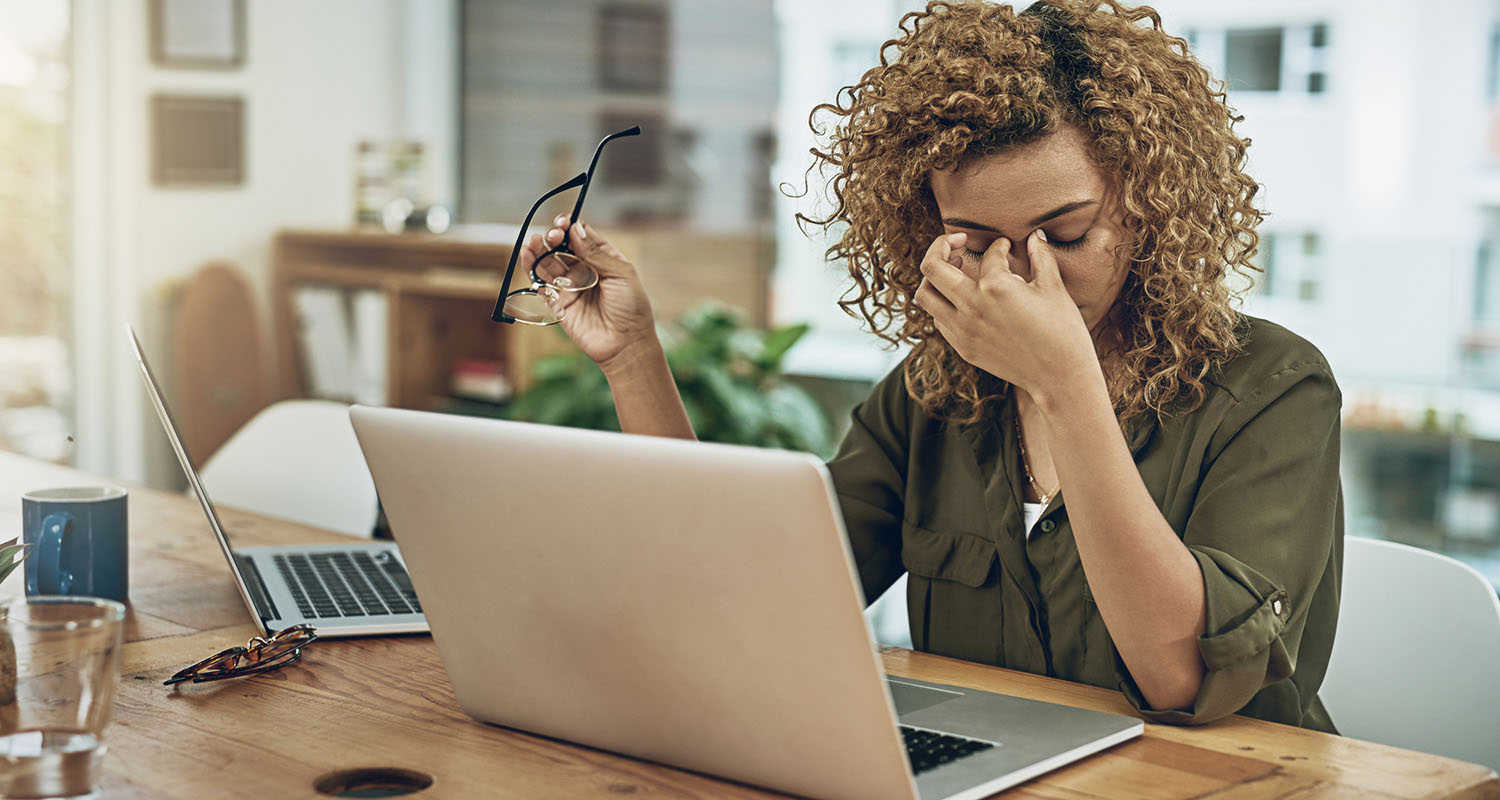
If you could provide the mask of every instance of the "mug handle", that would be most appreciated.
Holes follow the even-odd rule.
[[[72,588],[73,578],[72,573],[63,569],[61,553],[63,540],[66,532],[73,520],[72,516],[63,511],[48,515],[43,521],[41,537],[38,542],[38,577],[40,594],[68,594]]]

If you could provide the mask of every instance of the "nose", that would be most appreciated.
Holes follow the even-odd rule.
[[[1028,255],[1023,244],[1019,245],[1012,243],[1008,259],[1008,266],[1011,272],[1021,277],[1029,283],[1032,279],[1031,268]]]

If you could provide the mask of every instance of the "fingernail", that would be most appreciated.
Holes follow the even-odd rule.
[[[576,224],[574,230],[578,239],[581,241],[586,241],[588,237],[586,230],[586,226],[581,221]]]
[[[1039,239],[1043,242],[1047,242],[1048,240],[1044,230],[1040,229],[1037,229],[1036,233]]]

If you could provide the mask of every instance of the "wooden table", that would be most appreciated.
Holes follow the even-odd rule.
[[[540,798],[648,796],[732,798],[770,797],[768,792],[473,721],[459,709],[429,636],[322,641],[308,647],[299,665],[250,679],[169,690],[160,683],[178,667],[249,638],[254,630],[197,504],[186,496],[133,487],[130,499],[131,603],[119,696],[107,743],[105,798],[311,798],[315,779],[354,767],[398,767],[429,774],[436,782],[418,798]],[[1199,729],[1147,724],[1144,737],[1014,788],[1005,798],[1206,797],[1500,797],[1500,778],[1483,766],[1235,716]],[[975,687],[1071,705],[1129,714],[1128,704],[1114,691],[897,649],[884,653],[885,668],[893,674]],[[0,520],[0,541],[20,533],[20,493],[36,488],[109,483],[68,469],[0,453],[0,492],[9,498]],[[338,535],[252,515],[224,510],[223,515],[238,545],[327,542]],[[17,595],[22,582],[12,578],[0,594]]]

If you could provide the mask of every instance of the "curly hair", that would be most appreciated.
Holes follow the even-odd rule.
[[[1249,140],[1238,137],[1232,127],[1243,119],[1226,104],[1223,87],[1190,55],[1186,42],[1162,32],[1159,14],[1147,6],[1128,8],[1112,0],[1044,0],[1018,13],[1006,5],[938,0],[900,19],[901,36],[882,44],[880,64],[813,111],[808,122],[820,136],[819,113],[828,111],[837,118],[825,148],[813,148],[813,170],[830,168],[827,187],[833,209],[822,219],[801,214],[798,221],[841,232],[825,255],[847,264],[853,285],[838,303],[863,318],[873,333],[894,344],[913,344],[903,372],[908,392],[927,410],[953,422],[974,422],[1007,391],[1003,383],[964,361],[936,330],[931,317],[914,301],[925,247],[944,231],[929,182],[929,174],[1040,139],[1068,124],[1084,133],[1097,163],[1118,181],[1125,238],[1117,257],[1130,259],[1129,272],[1112,313],[1122,340],[1110,391],[1120,421],[1149,412],[1165,416],[1198,408],[1206,395],[1205,381],[1242,348],[1244,335],[1226,274],[1252,271],[1262,213],[1253,203],[1259,185],[1243,172]]]

